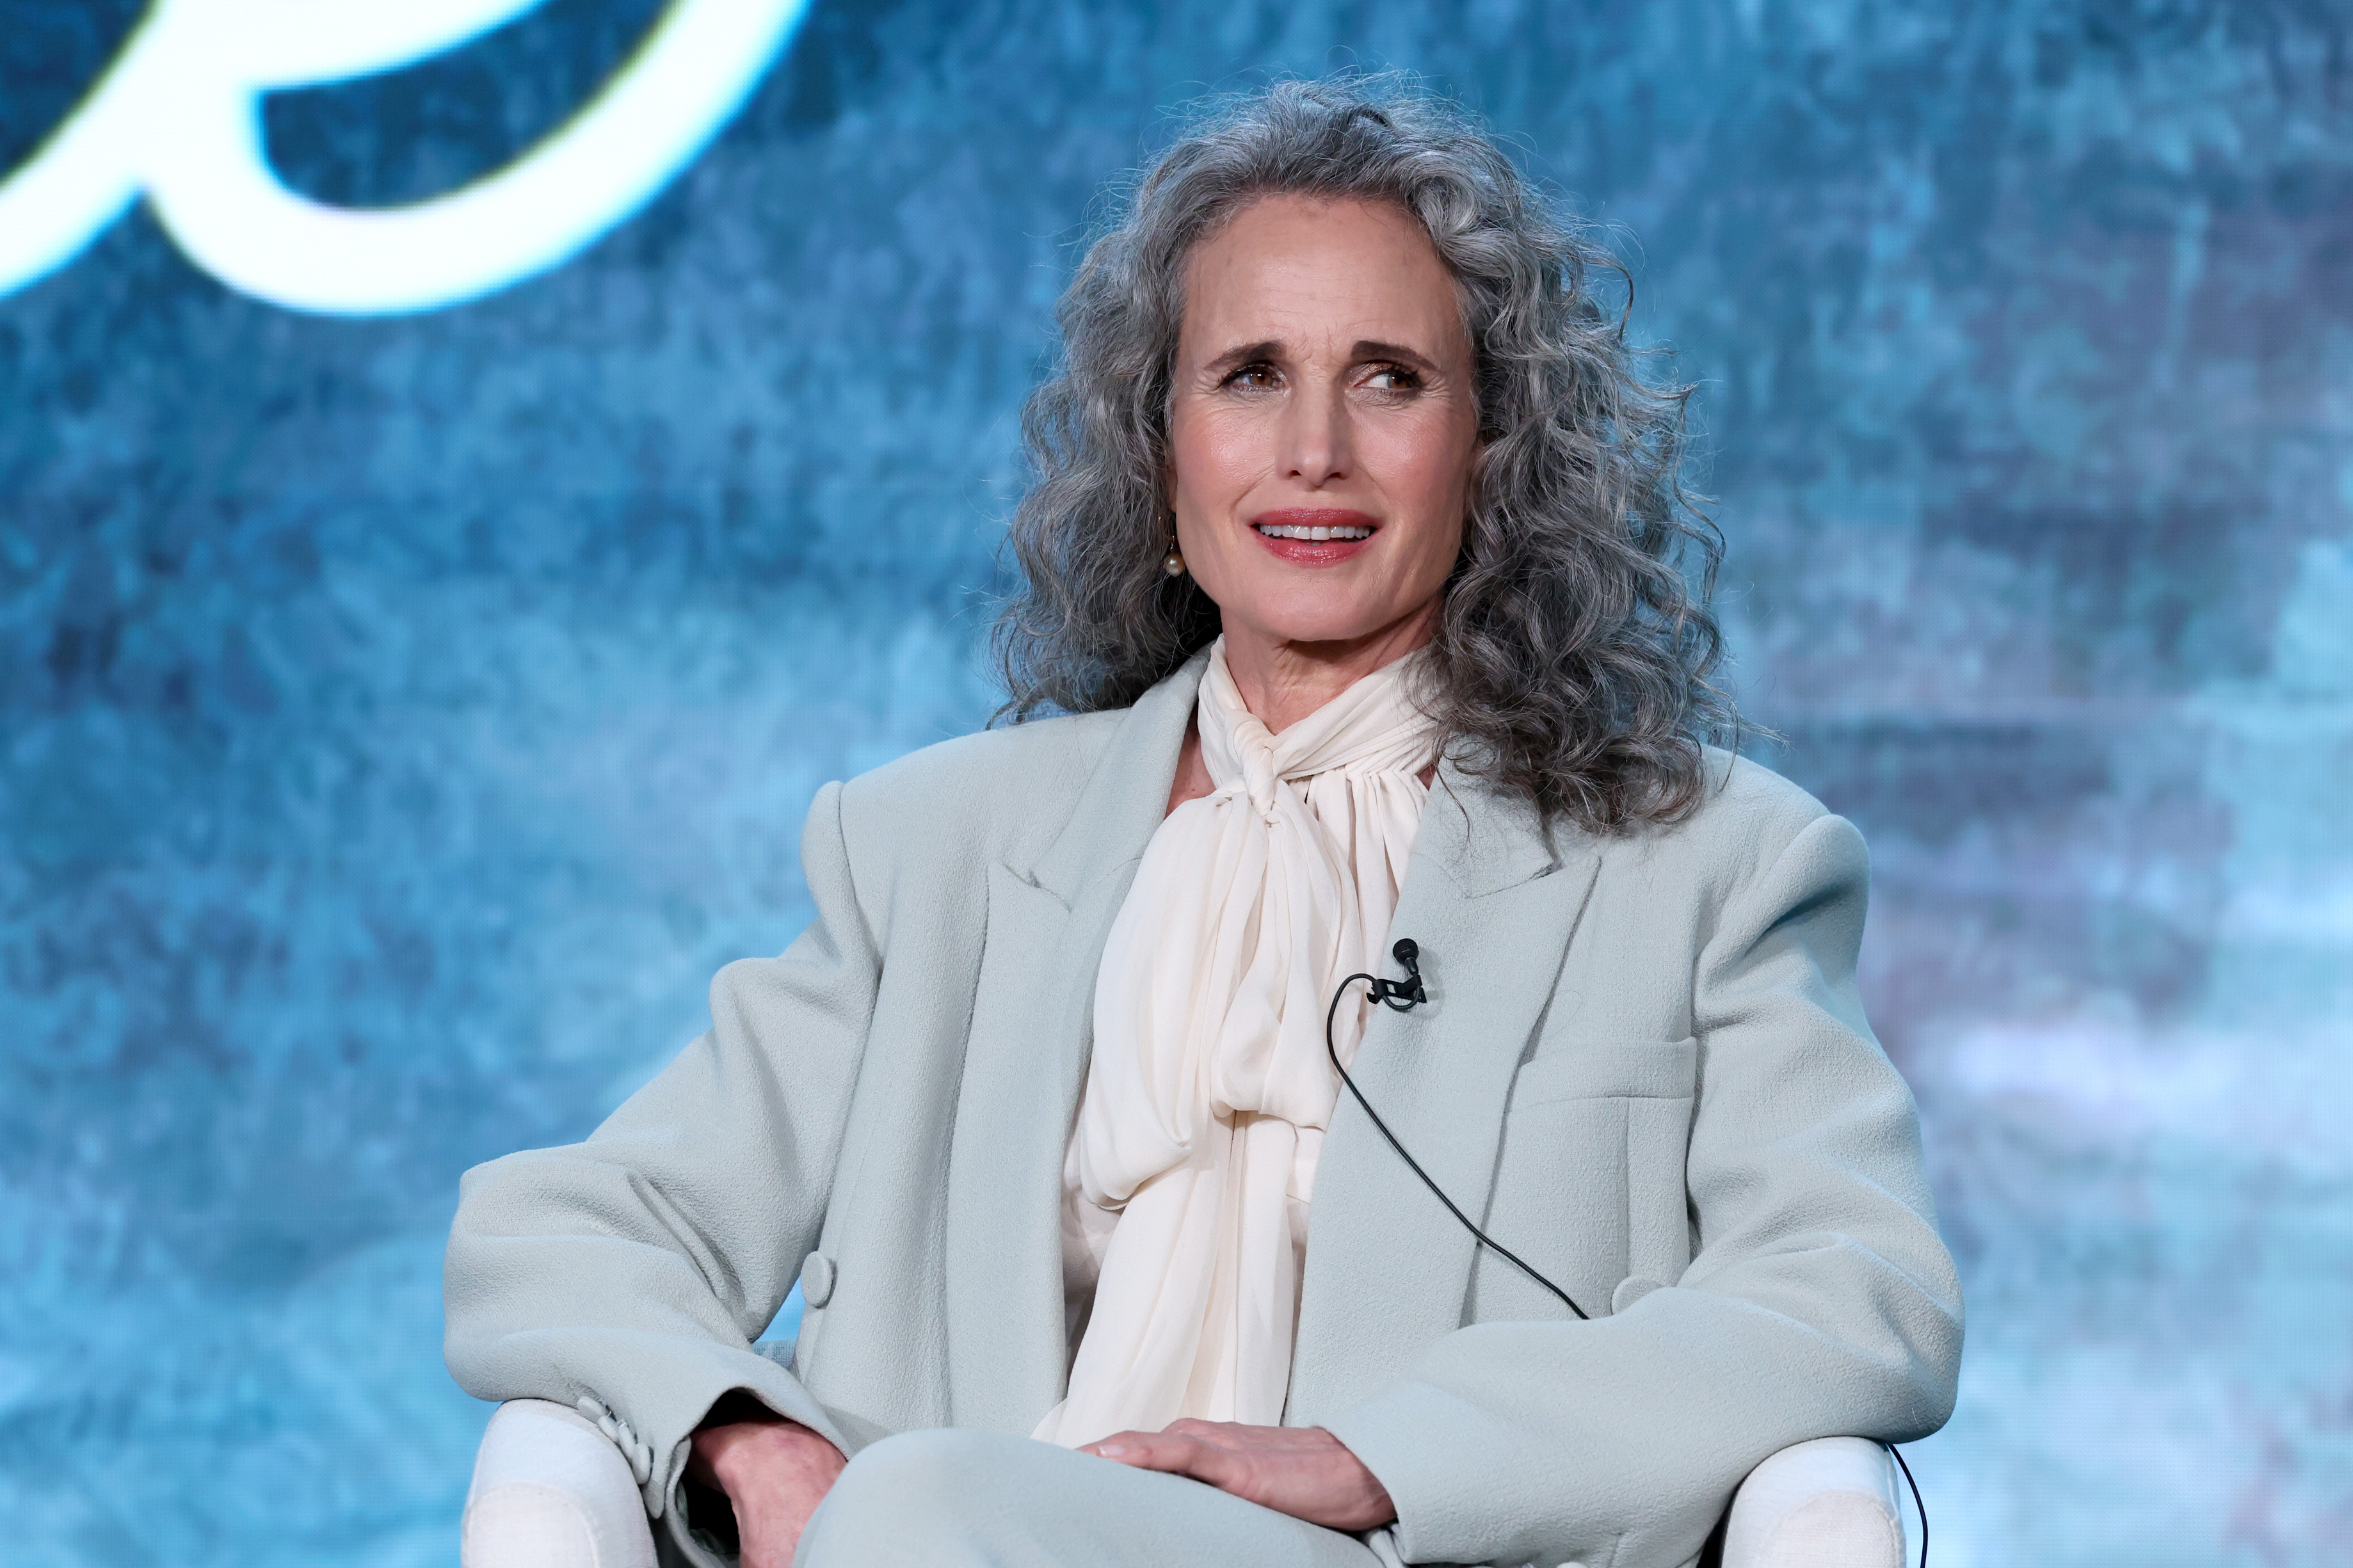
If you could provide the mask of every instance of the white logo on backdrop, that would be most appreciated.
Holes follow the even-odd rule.
[[[420,310],[471,299],[563,262],[630,215],[681,171],[731,117],[789,39],[809,0],[673,0],[637,53],[573,119],[507,166],[448,195],[404,207],[358,210],[319,204],[288,190],[269,165],[260,132],[259,94],[383,72],[438,54],[535,8],[544,0],[157,0],[100,82],[26,164],[0,184],[0,295],[65,265],[144,193],[163,226],[194,262],[238,290],[294,309],[351,316]]]

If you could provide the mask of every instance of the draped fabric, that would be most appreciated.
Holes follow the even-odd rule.
[[[1092,1064],[1065,1162],[1064,1258],[1074,1325],[1085,1314],[1066,1395],[1035,1435],[1073,1447],[1123,1429],[1156,1430],[1183,1416],[1275,1425],[1285,1402],[1316,1160],[1338,1091],[1322,1032],[1335,985],[1351,972],[1375,972],[1428,794],[1418,774],[1435,758],[1436,730],[1407,700],[1416,656],[1391,663],[1277,735],[1246,710],[1219,640],[1200,685],[1196,721],[1213,792],[1173,810],[1154,835],[1109,936],[1096,983]],[[1365,1016],[1362,1001],[1342,1004],[1334,1038],[1344,1061],[1352,1058]]]

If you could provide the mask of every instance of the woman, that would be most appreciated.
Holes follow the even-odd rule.
[[[712,988],[714,1028],[581,1146],[512,1156],[470,1173],[448,1257],[449,1363],[479,1396],[582,1402],[628,1452],[669,1552],[699,1563],[736,1544],[751,1568],[889,1563],[1687,1563],[1759,1458],[1818,1435],[1916,1438],[1950,1413],[1961,1331],[1957,1281],[1934,1225],[1910,1096],[1869,1035],[1852,984],[1868,874],[1853,829],[1773,775],[1701,743],[1727,717],[1706,682],[1716,633],[1674,557],[1713,549],[1675,490],[1679,400],[1646,389],[1586,282],[1603,259],[1552,221],[1493,145],[1444,107],[1377,81],[1278,86],[1179,140],[1088,257],[1061,309],[1068,364],[1034,399],[1026,431],[1041,476],[1012,529],[1028,584],[1000,628],[1018,723],[927,750],[816,798],[802,847],[817,921],[781,959],[730,965]],[[808,1307],[790,1373],[749,1349],[797,1275]],[[1414,940],[1426,1003],[1372,1007],[1360,972],[1398,979],[1398,938]],[[1341,1062],[1419,1172],[1341,1091]],[[1516,1259],[1459,1225],[1422,1174]]]

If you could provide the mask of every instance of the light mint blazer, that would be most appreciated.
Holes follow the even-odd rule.
[[[1321,1157],[1286,1421],[1331,1428],[1396,1500],[1393,1548],[1407,1563],[1564,1563],[1664,1568],[1692,1560],[1746,1471],[1780,1447],[1830,1434],[1905,1441],[1936,1430],[1951,1412],[1963,1328],[1957,1280],[1935,1222],[1911,1095],[1872,1037],[1853,982],[1869,869],[1854,828],[1763,767],[1715,753],[1706,804],[1679,826],[1609,839],[1538,826],[1530,810],[1440,765],[1392,928],[1419,942],[1430,1001],[1411,1014],[1376,1013],[1353,1068],[1364,1091],[1447,1193],[1594,1315],[1585,1323],[1464,1233],[1344,1096]],[[713,1027],[580,1145],[511,1155],[468,1173],[447,1258],[448,1363],[474,1395],[591,1403],[638,1467],[647,1504],[681,1549],[686,1438],[718,1397],[741,1389],[854,1452],[885,1433],[944,1425],[1028,1434],[1062,1393],[1066,1369],[1058,1211],[1061,1165],[1089,1057],[1093,983],[1105,936],[1168,798],[1203,660],[1198,658],[1125,710],[1024,724],[936,745],[816,796],[801,846],[816,920],[781,957],[730,964],[712,987]],[[790,1372],[750,1349],[798,1277],[809,1304]]]

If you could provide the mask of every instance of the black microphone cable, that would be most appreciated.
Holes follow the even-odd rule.
[[[1362,979],[1370,985],[1372,1000],[1403,1013],[1428,1000],[1418,969],[1419,946],[1410,939],[1401,939],[1393,947],[1393,956],[1407,969],[1409,977],[1405,982],[1390,982],[1368,973],[1353,974],[1341,981],[1327,1012],[1325,1030],[1327,1053],[1344,1085],[1393,1150],[1455,1218],[1479,1241],[1564,1303],[1579,1321],[1589,1321],[1589,1315],[1563,1289],[1531,1265],[1491,1237],[1452,1201],[1406,1149],[1365,1097],[1337,1057],[1334,1035],[1336,1010],[1348,986]]]
[[[1338,984],[1325,1019],[1326,1053],[1345,1087],[1390,1147],[1457,1221],[1479,1242],[1519,1269],[1523,1274],[1567,1305],[1578,1321],[1590,1321],[1589,1316],[1568,1294],[1534,1267],[1487,1235],[1451,1199],[1413,1157],[1362,1093],[1337,1056],[1334,1035],[1337,1008],[1349,985],[1362,980],[1369,985],[1371,999],[1398,1012],[1408,1012],[1429,999],[1419,972],[1418,944],[1410,939],[1400,939],[1393,945],[1392,955],[1407,972],[1406,980],[1393,982],[1367,973],[1353,973]],[[1926,1568],[1930,1528],[1922,1494],[1905,1459],[1894,1444],[1883,1444],[1902,1472],[1913,1498],[1921,1524],[1919,1568]]]

